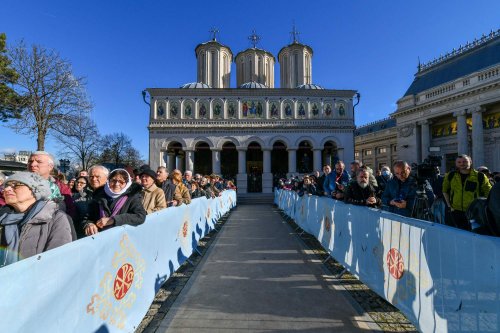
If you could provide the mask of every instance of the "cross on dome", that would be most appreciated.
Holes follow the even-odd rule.
[[[293,30],[289,33],[292,35],[293,43],[298,43],[298,36],[300,33],[300,32],[296,30],[295,23],[293,23]]]
[[[257,43],[261,40],[261,37],[257,35],[255,29],[252,32],[252,36],[251,34],[248,38],[251,42],[253,44],[253,48],[256,48]]]
[[[217,40],[217,35],[220,31],[215,27],[212,27],[211,30],[208,31],[213,35],[212,40],[215,41]]]

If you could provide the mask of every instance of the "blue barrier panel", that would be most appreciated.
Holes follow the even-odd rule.
[[[275,192],[275,203],[305,231],[315,236],[331,255],[370,288],[398,308],[423,332],[500,332],[500,238],[479,235],[442,225],[400,216],[380,210],[350,205],[328,198],[314,196],[300,197],[295,192],[279,190]]]
[[[0,269],[0,280],[2,284],[0,303],[0,332],[33,332],[37,331],[64,332],[133,332],[144,317],[160,287],[192,253],[200,239],[213,228],[218,218],[236,205],[236,191],[224,191],[221,197],[213,199],[197,198],[189,205],[170,208],[148,215],[144,224],[137,227],[126,226],[116,227],[92,237],[88,237]]]

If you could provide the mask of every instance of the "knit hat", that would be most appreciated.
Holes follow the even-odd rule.
[[[16,181],[24,184],[30,188],[34,195],[37,200],[46,200],[50,197],[51,193],[50,185],[49,181],[43,178],[36,173],[26,172],[17,172],[8,177],[7,183],[12,181]]]

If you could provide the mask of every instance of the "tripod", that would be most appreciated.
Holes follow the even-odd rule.
[[[419,189],[416,190],[416,197],[414,201],[411,213],[411,217],[423,220],[429,221],[433,221],[433,217],[428,203],[428,198],[425,191],[425,184],[421,184]]]

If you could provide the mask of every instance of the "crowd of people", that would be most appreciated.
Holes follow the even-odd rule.
[[[57,171],[52,155],[44,151],[36,151],[30,155],[26,171],[17,172],[7,177],[0,172],[0,267],[13,263],[23,258],[27,258],[84,237],[94,235],[116,226],[127,225],[137,226],[144,223],[147,215],[172,206],[188,205],[195,199],[200,197],[213,198],[219,196],[226,189],[236,189],[233,182],[215,174],[207,175],[193,174],[189,169],[183,173],[177,169],[170,171],[164,167],[160,167],[155,171],[145,165],[131,172],[120,168],[111,171],[101,165],[92,166],[89,170],[82,170],[67,182],[64,174]]]
[[[392,168],[385,166],[375,172],[369,167],[356,160],[350,163],[348,171],[343,161],[336,162],[333,171],[330,165],[324,165],[322,174],[318,170],[310,175],[306,174],[302,177],[296,176],[286,179],[280,179],[279,184],[280,189],[295,191],[299,196],[310,195],[324,196],[350,204],[382,209],[404,216],[420,218],[458,228],[471,231],[475,228],[475,221],[481,218],[476,214],[485,214],[491,225],[476,232],[500,236],[500,173],[490,173],[487,167],[473,168],[471,158],[467,155],[459,155],[456,159],[454,169],[442,176],[438,166],[432,166],[431,176],[422,179],[416,172],[417,165],[413,168],[405,161],[397,161],[393,163]],[[484,211],[480,209],[471,210],[480,199],[485,204]]]

